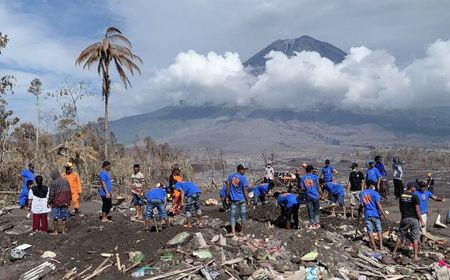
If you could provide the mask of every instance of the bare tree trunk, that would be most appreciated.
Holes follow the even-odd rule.
[[[108,104],[109,94],[108,92],[105,96],[105,105],[104,124],[104,155],[105,161],[108,157]]]
[[[39,159],[38,158],[39,150],[39,121],[40,117],[39,102],[39,94],[37,94],[36,97],[37,116],[36,123],[36,143],[35,160]]]

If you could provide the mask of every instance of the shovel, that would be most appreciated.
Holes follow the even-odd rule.
[[[363,236],[358,236],[358,234],[359,222],[361,213],[362,212],[358,211],[358,214],[355,229],[356,227],[355,234],[355,235],[353,239],[351,240],[354,241],[359,239]]]

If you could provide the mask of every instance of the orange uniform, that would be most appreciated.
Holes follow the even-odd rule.
[[[181,205],[181,201],[182,197],[181,196],[181,192],[175,189],[174,189],[171,195],[172,195],[173,203],[173,208],[172,206],[171,212],[175,215],[177,215],[179,211],[179,209]],[[179,175],[173,175],[173,180],[174,178],[177,182],[181,182],[182,180],[181,176]]]
[[[80,208],[79,201],[79,195],[82,191],[81,185],[81,181],[79,176],[77,172],[72,172],[69,174],[64,173],[63,176],[69,183],[72,195],[72,199],[73,207],[74,209],[78,209]]]

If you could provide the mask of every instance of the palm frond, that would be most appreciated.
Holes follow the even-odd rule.
[[[105,37],[109,37],[113,35],[119,33],[117,34],[122,34],[120,30],[115,27],[112,26],[108,28],[105,33]]]
[[[122,42],[130,48],[132,47],[132,45],[130,41],[124,36],[121,34],[115,34],[108,37],[108,38],[111,42],[118,41]]]
[[[128,78],[122,67],[116,58],[115,60],[114,58],[115,65],[118,72],[119,76],[123,83],[126,89],[128,88],[128,85],[131,86],[131,83]]]
[[[79,65],[80,64],[95,51],[101,46],[101,42],[97,42],[93,44],[92,44],[84,49],[80,54],[76,61],[75,60],[75,64]]]

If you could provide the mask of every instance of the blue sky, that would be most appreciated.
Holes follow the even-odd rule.
[[[231,96],[243,104],[255,98],[271,104],[270,92],[279,82],[276,73],[257,79],[248,76],[239,68],[239,64],[274,40],[281,38],[294,38],[307,34],[335,45],[347,52],[362,46],[370,50],[370,55],[385,63],[382,68],[396,73],[397,83],[404,86],[383,90],[391,85],[389,80],[379,84],[355,85],[354,80],[366,81],[367,77],[350,77],[348,83],[341,85],[341,89],[353,103],[364,93],[354,91],[360,88],[379,88],[379,92],[371,93],[383,96],[396,90],[404,90],[406,98],[413,93],[409,85],[411,77],[428,77],[443,84],[436,88],[436,95],[430,105],[447,102],[448,91],[445,78],[428,75],[440,69],[446,70],[448,57],[435,58],[446,54],[447,44],[433,45],[439,40],[446,42],[450,39],[449,0],[426,1],[416,0],[381,1],[353,0],[349,1],[239,0],[201,0],[133,1],[29,0],[14,1],[0,0],[0,31],[9,35],[11,41],[0,57],[0,75],[12,74],[17,77],[16,94],[6,97],[10,106],[22,120],[34,120],[34,103],[26,91],[31,80],[37,76],[43,81],[45,93],[55,91],[64,79],[88,81],[95,96],[81,104],[80,108],[82,121],[94,120],[103,114],[100,92],[100,82],[95,70],[85,71],[74,65],[74,60],[84,47],[102,37],[105,29],[110,26],[117,26],[133,42],[135,52],[144,59],[143,75],[132,78],[133,89],[126,91],[113,79],[113,96],[111,100],[111,118],[151,111],[189,98],[196,102],[228,102],[222,96]],[[336,71],[341,79],[354,72],[352,64],[337,69],[324,67],[328,72],[318,72],[317,80],[322,80]],[[317,81],[308,81],[312,84],[294,84],[309,89],[307,93],[313,95],[323,91],[328,94],[335,94],[335,89],[317,85]],[[44,111],[53,112],[56,105],[53,100],[45,100]],[[419,73],[418,65],[429,67],[429,73]],[[354,52],[354,57],[368,54],[362,48]],[[291,72],[302,76],[300,69],[293,68]],[[293,85],[282,91],[288,93]],[[285,60],[281,58],[275,61],[281,63]],[[421,99],[411,99],[417,103]]]

